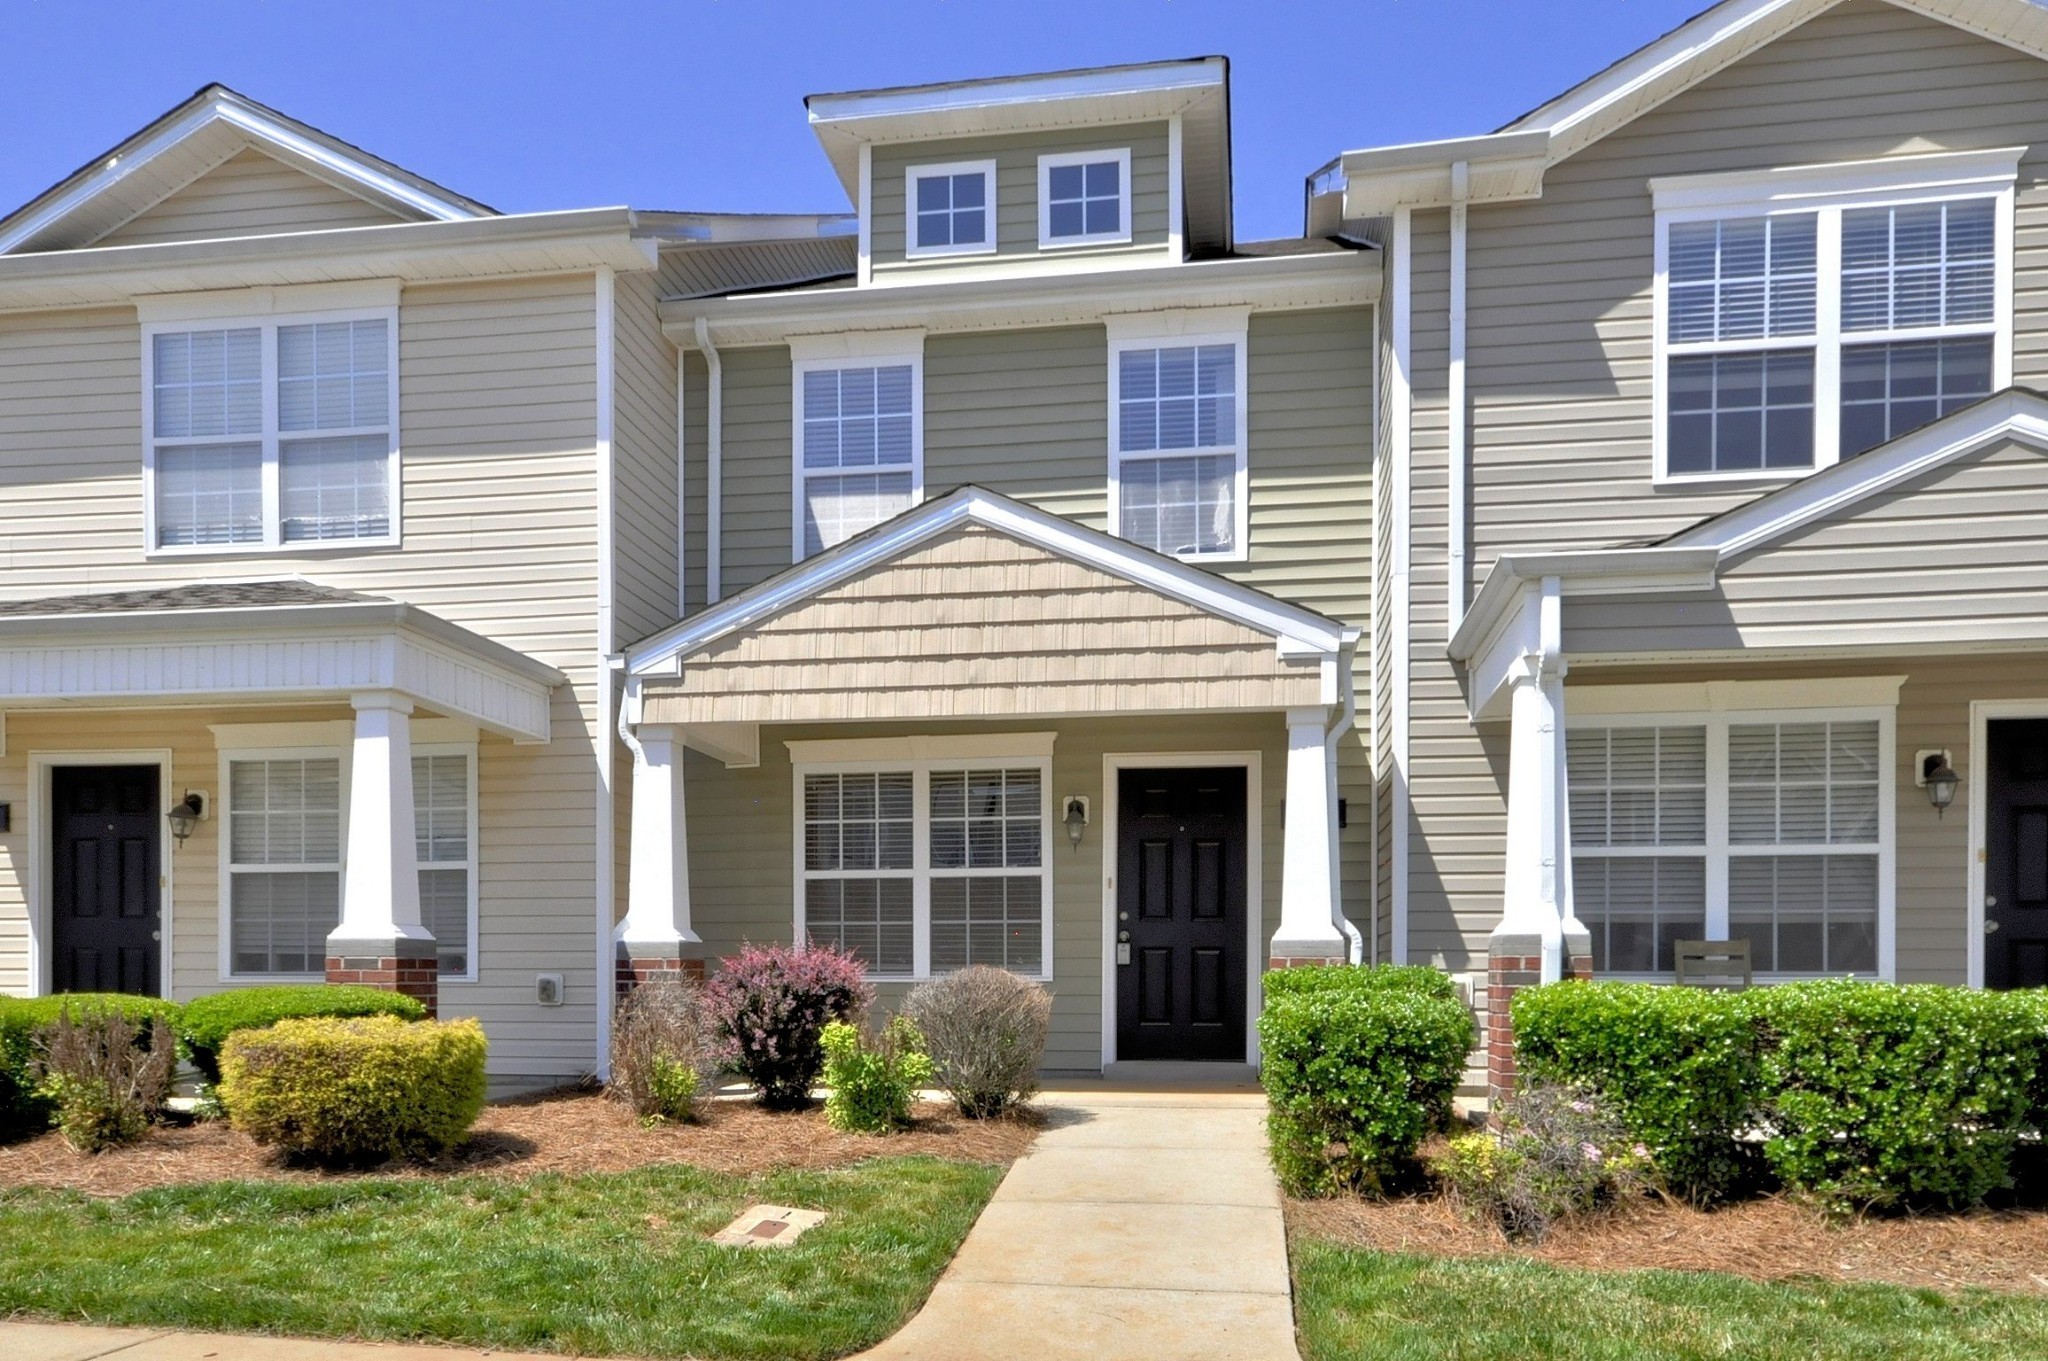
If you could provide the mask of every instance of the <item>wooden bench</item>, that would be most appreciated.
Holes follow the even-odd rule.
[[[1746,940],[1680,940],[1675,943],[1676,982],[1680,985],[1705,987],[1726,990],[1745,990],[1754,984],[1750,942]]]

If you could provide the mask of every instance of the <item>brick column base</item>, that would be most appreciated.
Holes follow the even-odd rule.
[[[616,965],[616,996],[622,999],[640,985],[661,976],[672,975],[700,984],[706,976],[706,961],[701,958],[682,958],[671,956],[629,955],[627,947],[621,946]]]
[[[1513,1095],[1517,1078],[1515,1047],[1511,1011],[1512,1000],[1520,990],[1540,985],[1542,965],[1540,936],[1498,935],[1490,941],[1482,1045],[1486,1056],[1488,1107],[1497,1112],[1503,1100]],[[1564,978],[1589,981],[1593,973],[1589,939],[1584,934],[1567,934],[1562,974]]]
[[[331,984],[352,984],[380,988],[414,998],[425,1006],[429,1019],[438,1016],[438,956],[432,941],[393,940],[370,942],[329,942],[325,960],[325,981]]]

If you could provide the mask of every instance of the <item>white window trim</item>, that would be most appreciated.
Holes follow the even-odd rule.
[[[1655,215],[1653,335],[1653,485],[1673,487],[1792,482],[1839,462],[1840,369],[1842,346],[1983,333],[1993,337],[1992,392],[2011,386],[2014,319],[2014,209],[2019,147],[1724,174],[1650,179]],[[1846,209],[1986,198],[1994,200],[1994,316],[1988,327],[1940,327],[1846,333],[1841,330],[1841,220]],[[1673,224],[1742,216],[1772,216],[1816,213],[1817,284],[1815,333],[1812,337],[1760,338],[1753,342],[1671,343],[1668,338],[1668,240]],[[1672,354],[1808,348],[1815,350],[1814,461],[1810,467],[1673,474],[1668,468],[1668,366]]]
[[[220,982],[324,982],[325,972],[299,975],[235,972],[232,967],[230,818],[232,813],[230,765],[233,761],[334,758],[340,762],[341,883],[345,894],[353,747],[347,737],[353,726],[348,721],[231,725],[213,725],[218,751],[217,794],[210,814],[217,826],[218,896],[218,977]],[[424,727],[430,735],[449,739],[411,744],[412,756],[464,755],[468,763],[468,970],[462,974],[441,974],[440,983],[476,983],[479,975],[480,880],[480,814],[478,745],[474,731],[459,723],[431,719],[414,721],[415,735]],[[445,869],[457,862],[435,862]]]
[[[1041,251],[1059,250],[1074,247],[1130,243],[1133,238],[1131,164],[1131,148],[1127,147],[1045,154],[1038,157],[1038,243]],[[1120,166],[1119,205],[1120,230],[1113,232],[1054,237],[1051,232],[1050,172],[1053,168],[1079,164],[1098,163],[1114,159]]]
[[[1703,846],[1632,845],[1623,847],[1573,847],[1573,854],[1656,857],[1705,855],[1705,930],[1707,939],[1728,939],[1729,918],[1729,861],[1731,854],[1876,854],[1878,861],[1877,902],[1877,979],[1893,982],[1896,974],[1896,851],[1897,775],[1896,706],[1864,705],[1854,707],[1716,708],[1688,711],[1649,706],[1633,712],[1618,709],[1567,717],[1567,729],[1699,726],[1706,730],[1706,840]],[[1732,725],[1871,721],[1878,724],[1878,840],[1874,843],[1735,845],[1728,835],[1728,735]],[[1829,973],[1759,972],[1757,978],[1771,982],[1843,976]],[[1669,982],[1671,973],[1602,973],[1603,978]]]
[[[805,561],[804,494],[807,478],[861,470],[832,469],[806,470],[803,459],[805,377],[809,372],[847,368],[907,365],[911,368],[911,507],[924,501],[924,331],[912,330],[792,337],[790,341],[791,365],[791,563]]]
[[[904,224],[905,258],[910,259],[988,255],[994,255],[998,248],[997,194],[997,162],[992,159],[916,165],[906,168],[904,187]],[[985,238],[982,242],[927,247],[917,244],[917,183],[920,178],[980,174],[984,181],[985,207]]]
[[[185,316],[186,308],[153,311],[141,326],[141,427],[143,435],[143,506],[146,559],[237,556],[323,554],[400,546],[403,538],[399,413],[398,310],[395,303],[299,312],[270,312],[253,305],[248,311]],[[284,439],[375,433],[374,428],[343,431],[285,432],[278,431],[277,333],[280,326],[377,319],[387,322],[387,468],[390,533],[382,536],[289,543],[283,540],[279,448]],[[157,335],[219,328],[260,330],[263,430],[255,438],[228,436],[159,441],[154,432],[154,340]],[[250,443],[262,444],[263,538],[249,544],[159,545],[156,494],[158,445]]]
[[[907,772],[913,773],[912,868],[908,870],[875,870],[872,877],[910,877],[913,888],[913,970],[910,974],[869,972],[875,982],[921,982],[936,977],[931,971],[931,884],[935,877],[1028,877],[1033,871],[1027,867],[934,871],[930,864],[930,775],[936,770],[1029,768],[1039,772],[1041,788],[1041,865],[1035,870],[1041,881],[1041,964],[1039,972],[1017,976],[1050,983],[1054,956],[1053,803],[1051,757],[981,753],[977,754],[798,762],[792,764],[793,940],[800,944],[806,940],[805,887],[813,873],[805,867],[805,778],[813,774]],[[844,872],[816,871],[820,878],[850,877]],[[868,877],[868,871],[854,871],[853,877]]]
[[[218,796],[212,813],[217,822],[218,896],[217,930],[218,976],[222,983],[300,983],[325,981],[324,971],[297,974],[236,971],[233,966],[232,933],[233,863],[231,837],[233,811],[231,765],[236,762],[283,760],[334,759],[339,762],[338,904],[345,893],[351,785],[351,747],[344,745],[309,745],[221,746],[218,756]],[[297,869],[325,869],[308,863]],[[292,867],[268,866],[273,871]]]
[[[1235,345],[1235,450],[1214,447],[1140,452],[1130,455],[1132,461],[1152,461],[1162,458],[1235,453],[1233,549],[1228,552],[1171,555],[1181,562],[1202,563],[1247,562],[1249,555],[1249,343],[1249,308],[1215,308],[1113,316],[1107,319],[1108,351],[1108,533],[1121,540],[1122,465],[1126,458],[1120,446],[1121,356],[1127,350],[1226,344]]]

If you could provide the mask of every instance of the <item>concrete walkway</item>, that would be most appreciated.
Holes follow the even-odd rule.
[[[1262,1093],[1243,1087],[1150,1089],[1098,1082],[1069,1084],[1040,1098],[1050,1123],[1029,1154],[1012,1167],[923,1309],[902,1331],[855,1361],[973,1361],[1025,1357],[1038,1361],[1296,1361],[1289,1276],[1279,1194],[1265,1155]],[[476,1350],[0,1321],[0,1358],[16,1361],[437,1361],[488,1354]]]
[[[1041,1097],[1052,1124],[1008,1174],[921,1312],[897,1335],[861,1356],[860,1361],[977,1361],[1001,1357],[1199,1361],[1297,1361],[1281,1200],[1264,1151],[1264,1097],[1255,1088],[1207,1091],[1110,1087],[1099,1083],[1072,1085]]]

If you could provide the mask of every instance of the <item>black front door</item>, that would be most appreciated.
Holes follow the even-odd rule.
[[[52,851],[53,984],[54,991],[113,991],[156,996],[160,982],[160,849],[159,770],[154,766],[56,767],[52,773],[53,840]]]
[[[1243,1062],[1245,1056],[1247,852],[1246,774],[1242,768],[1127,770],[1120,773],[1116,928],[1118,1057],[1124,1060],[1193,1060]]]
[[[2048,720],[1995,720],[1987,724],[1984,982],[1990,989],[2048,986]]]

